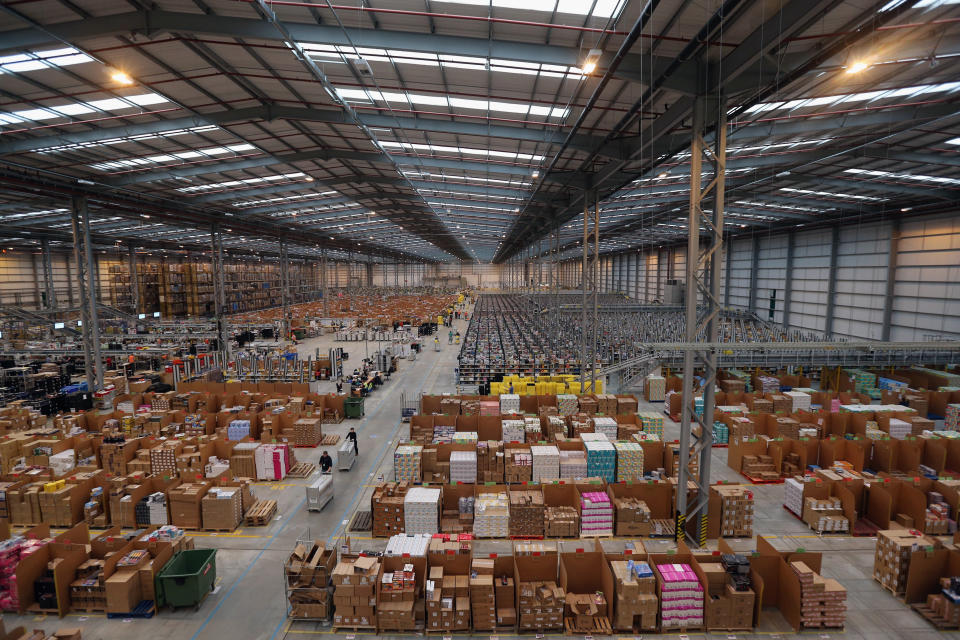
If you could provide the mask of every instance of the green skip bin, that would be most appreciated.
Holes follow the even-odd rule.
[[[216,578],[216,549],[193,549],[179,552],[167,563],[158,576],[159,590],[158,599],[173,607],[199,606],[209,592],[213,589]]]

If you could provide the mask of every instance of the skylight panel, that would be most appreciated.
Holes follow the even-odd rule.
[[[491,111],[519,114],[525,114],[555,118],[563,118],[568,115],[569,109],[522,103],[516,103],[416,94],[412,93],[384,92],[356,89],[336,88],[338,95],[345,100],[357,101],[393,102],[407,104],[425,104],[431,106],[451,107],[470,110]]]
[[[502,158],[540,161],[544,160],[544,156],[529,154],[497,151],[488,149],[481,149],[435,145],[402,143],[387,141],[380,141],[380,146],[385,147],[409,149],[416,151],[424,151],[444,153],[457,153],[471,155],[482,155]]]
[[[884,198],[854,194],[827,192],[812,190],[782,187],[780,191],[809,195],[821,196],[831,198],[850,199],[868,201],[881,201],[886,199]]]
[[[7,113],[0,113],[0,122],[11,124],[18,124],[27,120],[32,121],[40,121],[69,116],[91,113],[95,111],[116,111],[167,102],[166,98],[154,93],[148,93],[122,98],[112,98],[84,103],[82,102],[60,105],[50,105],[40,109],[31,109]]]
[[[877,170],[851,169],[846,169],[845,173],[864,175],[872,177],[877,177],[898,179],[905,180],[953,185],[960,185],[960,179],[952,178],[941,176],[932,176],[919,174],[899,173]]]
[[[262,177],[214,183],[178,188],[177,191],[184,193],[190,193],[243,185],[248,185],[302,177],[306,175],[302,172],[274,175]]]
[[[760,103],[748,109],[746,113],[759,113],[770,110],[803,108],[842,103],[871,101],[881,99],[904,98],[930,93],[953,92],[960,90],[960,82],[949,82],[936,84],[922,85],[893,89],[815,97],[787,102]]]
[[[436,0],[442,4],[457,4],[509,9],[540,11],[546,13],[553,13],[555,8],[557,13],[575,15],[589,15],[600,18],[609,18],[619,13],[623,0],[597,0],[596,5],[591,13],[592,2],[580,0],[444,0]]]
[[[69,66],[94,61],[94,59],[72,47],[44,51],[37,51],[0,57],[0,71],[19,73],[43,69]]]
[[[228,147],[214,147],[192,151],[179,152],[172,154],[164,154],[138,158],[129,158],[92,164],[89,167],[99,170],[106,170],[153,164],[204,157],[211,157],[229,153],[255,149],[251,144],[241,144]]]

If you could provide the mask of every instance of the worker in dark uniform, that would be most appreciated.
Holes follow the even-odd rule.
[[[332,467],[333,463],[332,457],[329,455],[328,451],[323,451],[323,452],[319,460],[320,467],[322,472],[325,473],[329,471]]]
[[[354,454],[358,456],[358,438],[355,429],[351,427],[346,437],[348,441],[353,441]]]

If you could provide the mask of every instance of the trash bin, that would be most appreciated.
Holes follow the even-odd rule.
[[[361,418],[364,414],[364,398],[360,397],[347,397],[344,402],[344,412],[346,418]]]
[[[175,607],[194,606],[198,607],[208,593],[213,589],[216,577],[216,549],[194,549],[179,552],[167,563],[158,576],[158,589],[157,598],[158,606],[162,603]]]

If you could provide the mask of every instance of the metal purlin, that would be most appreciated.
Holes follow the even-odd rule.
[[[725,98],[701,95],[697,97],[694,108],[691,141],[690,194],[688,224],[688,243],[686,265],[685,338],[688,343],[696,343],[700,334],[706,343],[717,343],[719,334],[720,289],[723,248],[723,238],[727,123]],[[682,408],[678,479],[676,502],[676,536],[679,541],[686,535],[686,521],[695,520],[697,535],[693,542],[702,547],[706,542],[712,438],[712,426],[714,421],[717,354],[713,348],[684,351],[682,391]],[[691,455],[699,458],[699,477],[692,479],[698,490],[693,504],[688,503],[687,487],[690,474],[689,466]],[[693,382],[697,368],[703,371],[703,414],[698,416],[695,410]],[[706,121],[705,117],[708,106],[716,115],[715,139],[712,147],[705,142]],[[700,427],[700,437],[693,437],[692,426],[696,422]],[[701,244],[701,225],[705,229]]]

